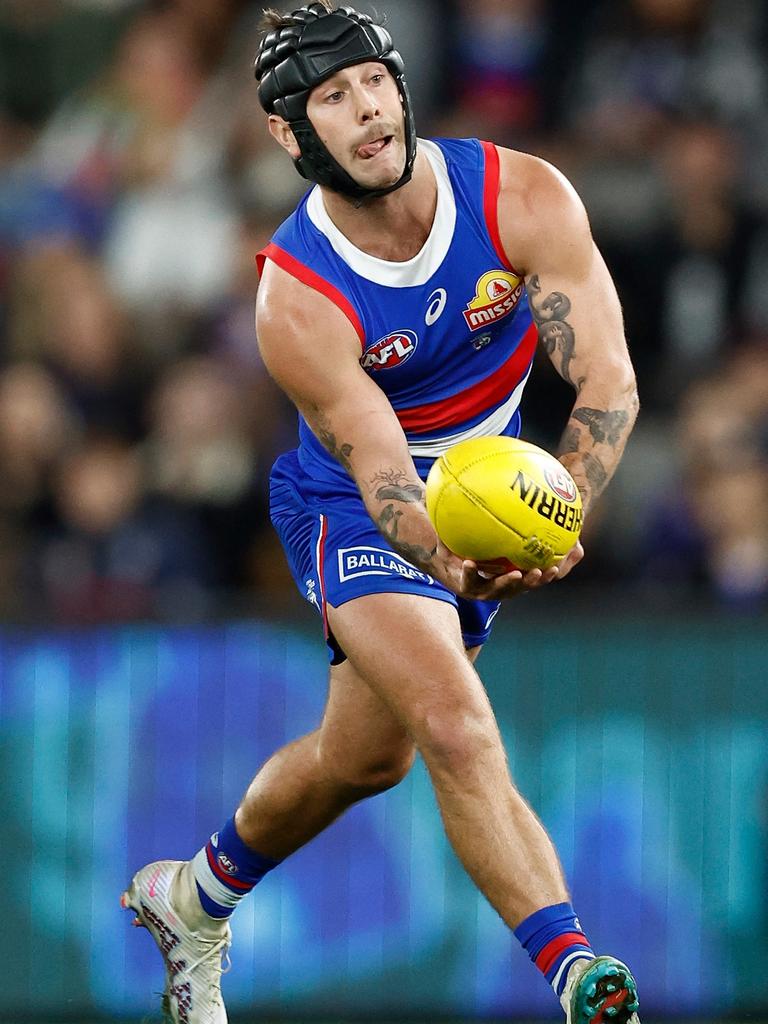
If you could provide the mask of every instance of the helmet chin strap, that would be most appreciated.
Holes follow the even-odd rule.
[[[376,199],[390,194],[399,189],[412,179],[414,161],[409,162],[406,157],[404,169],[399,179],[390,185],[377,188],[370,188],[360,184],[332,157],[328,149],[320,140],[310,121],[308,119],[291,126],[301,153],[293,162],[299,173],[308,180],[312,180],[340,195],[359,209],[368,200]],[[305,125],[309,126],[307,131]]]

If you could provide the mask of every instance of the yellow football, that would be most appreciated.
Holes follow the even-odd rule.
[[[433,525],[444,544],[455,554],[500,569],[545,569],[561,560],[579,538],[583,518],[581,496],[571,476],[562,464],[544,449],[516,438],[496,436],[472,439],[458,443],[437,459],[430,470],[426,484],[426,506]]]

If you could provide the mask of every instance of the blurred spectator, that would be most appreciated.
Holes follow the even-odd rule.
[[[20,517],[35,518],[46,498],[49,475],[53,467],[66,450],[77,441],[79,422],[52,376],[41,367],[30,362],[18,362],[0,373],[0,510],[10,518]]]
[[[645,583],[666,583],[695,597],[697,586],[731,607],[754,611],[768,606],[768,335],[726,360],[714,373],[691,388],[682,406],[678,427],[681,489],[664,493],[653,512],[643,557]]]
[[[196,529],[192,517],[180,506],[147,496],[139,454],[127,444],[114,438],[92,438],[64,459],[54,479],[55,526],[40,540],[29,575],[34,588],[42,597],[45,611],[56,620],[71,623],[87,623],[119,619],[152,618],[159,614],[186,618],[199,616],[210,609],[205,589],[210,583],[204,539]]]
[[[525,131],[537,123],[541,113],[540,81],[547,29],[547,12],[544,0],[460,0],[456,36],[456,74],[457,114],[469,120],[481,118],[491,137],[509,138],[514,130]]]
[[[661,244],[667,264],[662,328],[665,344],[664,378],[673,396],[678,396],[687,377],[712,364],[729,345],[739,340],[748,330],[768,330],[768,310],[755,285],[765,262],[761,254],[768,242],[768,223],[763,215],[748,206],[739,191],[738,173],[740,149],[737,141],[718,125],[701,121],[674,126],[669,135],[663,155],[672,206],[668,234]]]
[[[83,0],[5,0],[0,6],[0,104],[15,120],[30,125],[39,125],[51,114],[60,98],[84,85],[95,74],[99,72],[122,30],[131,8],[136,8],[136,0],[113,0],[109,3]]]
[[[264,480],[270,464],[262,460],[254,427],[261,410],[254,406],[247,386],[218,362],[208,357],[186,359],[174,366],[160,382],[151,398],[150,434],[145,446],[153,489],[194,511],[206,538],[217,584],[222,587],[241,585],[245,582],[245,554],[266,525]]]
[[[253,334],[254,255],[307,187],[268,138],[251,71],[260,6],[241,0],[11,0],[0,7],[0,614],[11,617],[51,608],[61,620],[206,614],[236,593],[293,591],[266,512],[266,477],[273,455],[294,442],[296,414],[266,375]],[[768,14],[761,0],[582,0],[455,0],[450,4],[380,0],[380,8],[405,56],[421,134],[478,135],[549,158],[575,181],[620,292],[645,409],[617,480],[589,526],[588,556],[572,586],[631,580],[630,563],[655,602],[666,595],[707,593],[715,600],[750,609],[765,600],[765,474],[768,446],[768,224]],[[574,395],[542,358],[523,401],[526,436],[555,447]]]
[[[142,363],[142,353],[130,348],[126,314],[110,291],[101,265],[72,246],[51,246],[31,253],[20,261],[11,303],[13,319],[9,332],[9,347],[16,356],[37,359],[46,366],[64,389],[70,402],[88,426],[134,438],[140,435],[143,397],[146,386],[146,371]]]

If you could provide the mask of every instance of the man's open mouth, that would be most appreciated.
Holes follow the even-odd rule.
[[[371,159],[379,154],[389,147],[393,139],[393,135],[387,135],[358,147],[357,154],[360,158],[366,160]]]

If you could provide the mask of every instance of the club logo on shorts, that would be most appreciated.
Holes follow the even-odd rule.
[[[232,875],[237,873],[238,868],[225,853],[221,852],[217,856],[217,862],[224,872]]]
[[[568,472],[564,469],[559,471],[555,470],[545,469],[544,474],[546,481],[554,492],[566,502],[574,502],[577,497],[577,490],[573,481]]]
[[[394,552],[370,546],[360,546],[347,549],[339,549],[338,556],[339,579],[341,583],[363,576],[391,576],[396,575],[409,580],[416,580],[432,585],[435,581],[430,575],[421,571]]]
[[[310,578],[306,580],[305,584],[306,586],[306,600],[313,605],[320,611],[321,609],[321,605],[316,590],[316,581]]]
[[[376,372],[381,370],[398,366],[407,361],[416,349],[418,342],[418,336],[412,330],[400,330],[386,336],[375,343],[362,355],[360,362],[364,369]]]
[[[513,273],[502,270],[493,270],[483,275],[477,282],[475,296],[468,304],[463,313],[466,322],[471,331],[475,331],[500,320],[512,313],[516,308],[522,295],[524,286],[522,279]]]

